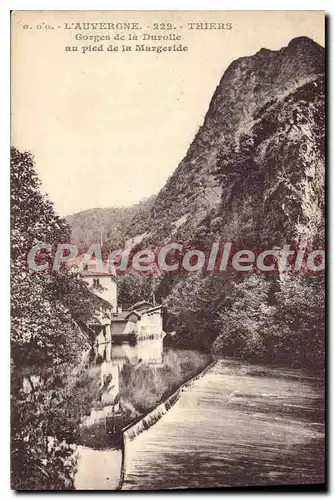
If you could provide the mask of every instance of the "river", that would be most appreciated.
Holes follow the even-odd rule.
[[[320,483],[324,482],[324,392],[321,379],[309,377],[302,370],[267,367],[228,360],[220,360],[181,394],[180,398],[170,410],[150,428],[139,434],[132,440],[126,439],[124,447],[124,475],[121,490],[152,490],[180,488],[204,488],[242,486]],[[90,480],[90,487],[98,489],[114,489],[120,481],[119,475],[122,451],[105,450],[100,452],[100,463],[104,463],[104,467],[96,467],[96,476]],[[90,452],[87,449],[80,460],[83,464]],[[82,480],[77,483],[77,489],[86,489]],[[92,471],[87,458],[87,474]],[[115,479],[109,483],[106,477]]]

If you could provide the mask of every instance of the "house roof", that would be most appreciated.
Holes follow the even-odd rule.
[[[110,276],[110,277],[115,279],[115,277],[112,273],[108,272],[104,272],[89,270],[83,270],[79,273],[83,276],[88,276],[86,277],[95,276]]]
[[[130,310],[132,311],[127,310],[112,316],[111,321],[112,322],[127,322],[129,321],[129,317],[133,314],[135,314],[140,320],[141,316],[137,311]]]
[[[162,305],[154,305],[148,302],[148,301],[143,300],[134,304],[131,308],[132,311],[138,311],[142,314],[146,314],[150,313],[154,311],[162,308]]]
[[[113,309],[113,305],[108,301],[103,298],[99,295],[95,293],[96,292],[90,289],[90,292],[94,299],[101,304],[103,304],[106,308],[111,309]]]
[[[126,317],[128,318],[131,315],[135,314],[138,318],[139,319],[141,318],[141,314],[138,311],[134,310],[130,310],[132,311],[128,311],[128,313]]]
[[[115,316],[111,318],[111,323],[121,323],[119,322],[127,323],[128,321],[129,320],[124,317]]]
[[[158,309],[162,307],[161,304],[155,305],[155,306],[146,300],[140,300],[140,301],[133,305],[130,309],[133,311],[150,311],[154,309]]]
[[[72,268],[78,271],[81,276],[110,276],[116,280],[116,271],[113,265],[108,262],[93,258],[90,254],[84,253],[67,262],[67,267]]]
[[[143,300],[135,303],[131,308],[131,310],[135,310],[148,309],[152,308],[154,306],[152,304],[145,300]]]

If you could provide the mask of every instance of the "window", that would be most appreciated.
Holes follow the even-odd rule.
[[[93,281],[93,286],[100,286],[99,278],[94,278]]]

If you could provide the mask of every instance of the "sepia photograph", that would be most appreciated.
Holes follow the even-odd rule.
[[[198,11],[111,11],[15,10],[11,12],[10,285],[11,302],[10,372],[11,488],[17,491],[85,491],[258,490],[301,489],[305,491],[326,491],[325,414],[326,353],[325,334],[325,12],[320,10]]]

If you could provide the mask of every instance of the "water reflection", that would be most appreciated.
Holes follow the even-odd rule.
[[[91,354],[91,361],[89,369],[89,376],[97,380],[100,390],[100,397],[88,415],[83,418],[80,427],[80,444],[77,448],[78,456],[77,471],[74,482],[76,490],[115,490],[120,488],[122,480],[123,455],[123,446],[122,429],[124,424],[120,406],[120,397],[119,376],[125,359],[113,359],[111,342],[100,341],[95,344]]]

